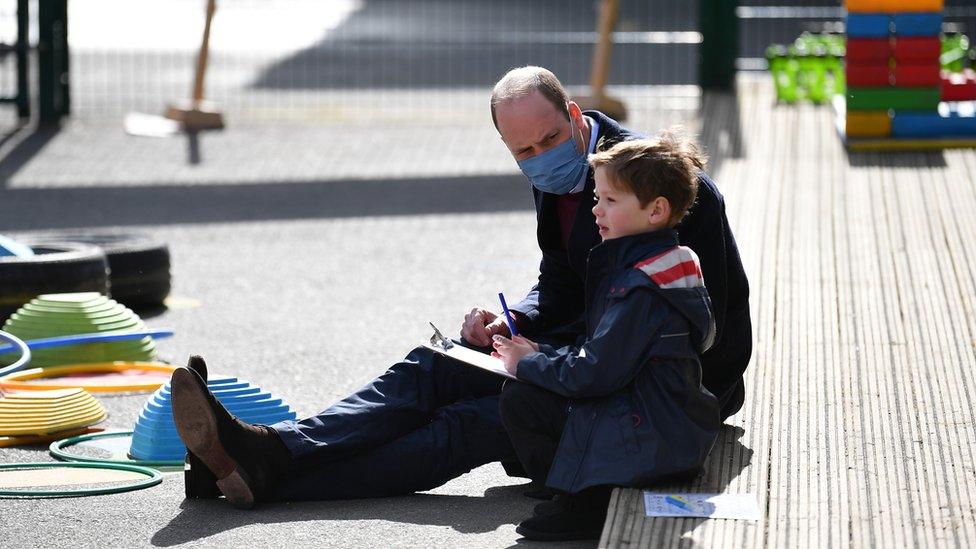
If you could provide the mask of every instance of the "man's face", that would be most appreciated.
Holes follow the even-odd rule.
[[[561,112],[540,93],[536,91],[524,97],[509,100],[496,105],[496,117],[499,134],[517,162],[521,161],[546,151],[573,137],[572,133],[578,131],[576,122],[571,124]],[[575,104],[570,102],[570,114],[583,118]]]

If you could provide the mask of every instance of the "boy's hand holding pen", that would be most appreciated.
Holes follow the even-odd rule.
[[[538,344],[522,336],[518,335],[510,339],[500,335],[494,335],[492,345],[494,350],[490,355],[502,360],[507,371],[515,376],[520,359],[539,350]]]
[[[525,356],[539,350],[539,345],[518,334],[514,319],[508,307],[503,294],[499,292],[498,296],[503,310],[503,314],[512,335],[510,339],[498,334],[493,336],[493,349],[492,356],[502,360],[507,371],[513,375],[516,375],[517,366],[520,359]]]

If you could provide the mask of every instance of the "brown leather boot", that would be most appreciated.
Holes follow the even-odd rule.
[[[196,456],[216,477],[216,484],[230,503],[239,508],[251,508],[256,502],[267,498],[273,488],[274,479],[287,467],[291,460],[290,452],[274,431],[265,426],[248,424],[235,418],[225,409],[208,389],[205,381],[190,368],[178,368],[171,378],[173,414],[177,432],[189,451]]]

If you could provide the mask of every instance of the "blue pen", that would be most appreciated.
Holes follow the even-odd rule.
[[[508,326],[509,326],[512,338],[513,338],[519,335],[515,325],[514,319],[509,310],[506,302],[502,292],[498,294],[503,310],[503,314],[505,315]]]

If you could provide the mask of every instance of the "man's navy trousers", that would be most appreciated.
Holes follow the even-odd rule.
[[[499,398],[504,378],[462,363],[423,347],[418,347],[373,382],[316,415],[299,421],[285,421],[272,426],[292,453],[294,464],[279,478],[273,499],[290,501],[380,497],[400,495],[432,489],[477,467],[495,461],[513,461],[517,458],[500,418]]]

